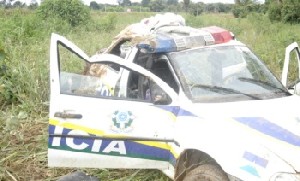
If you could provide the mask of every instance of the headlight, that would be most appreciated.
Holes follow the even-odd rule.
[[[270,180],[273,181],[300,181],[300,173],[294,174],[296,173],[277,173],[273,176],[272,176]]]

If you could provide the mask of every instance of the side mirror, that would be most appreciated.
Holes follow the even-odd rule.
[[[166,105],[170,103],[170,99],[168,95],[163,93],[164,94],[159,94],[155,95],[154,100],[153,100],[155,105]]]
[[[170,97],[155,83],[151,81],[150,84],[150,93],[152,102],[156,105],[166,105],[170,103],[171,101]]]

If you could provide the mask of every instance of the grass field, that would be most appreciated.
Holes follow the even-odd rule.
[[[75,171],[71,169],[47,168],[47,139],[49,83],[49,45],[51,32],[55,32],[68,38],[80,47],[90,56],[102,48],[107,46],[115,35],[129,24],[137,22],[143,18],[153,15],[153,13],[121,13],[117,14],[92,12],[93,22],[80,27],[72,28],[62,21],[55,19],[48,22],[41,21],[32,11],[7,10],[0,9],[0,51],[5,52],[7,58],[0,63],[5,63],[7,70],[0,80],[0,132],[1,136],[0,143],[0,180],[55,180],[60,176]],[[196,27],[215,25],[229,29],[235,34],[237,39],[248,45],[267,65],[279,79],[283,63],[285,47],[295,41],[300,43],[300,25],[293,25],[278,23],[271,23],[265,14],[253,14],[244,19],[236,19],[230,14],[205,14],[197,17],[182,14],[186,19],[187,24]],[[96,169],[88,169],[84,171],[98,177],[102,180],[158,180],[165,181],[170,180],[159,171],[149,170],[118,170]]]

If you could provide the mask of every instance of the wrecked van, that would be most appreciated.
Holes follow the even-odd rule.
[[[140,24],[125,29],[104,52],[90,57],[68,39],[56,34],[52,34],[50,52],[50,83],[51,87],[49,121],[48,163],[50,167],[115,168],[142,169],[159,169],[171,178],[178,181],[205,180],[300,180],[300,110],[299,81],[295,81],[292,85],[287,85],[289,72],[288,68],[291,52],[296,52],[299,69],[299,49],[297,43],[291,44],[286,50],[286,57],[281,81],[279,81],[254,53],[244,44],[236,40],[231,31],[218,27],[206,27],[198,29],[186,26],[182,18],[175,15],[163,22],[154,22],[156,18],[143,20]]]

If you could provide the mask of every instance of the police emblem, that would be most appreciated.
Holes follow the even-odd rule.
[[[112,130],[115,132],[119,133],[123,132],[126,133],[132,131],[133,127],[132,128],[132,124],[134,117],[131,111],[115,111],[112,116],[113,125],[112,126]]]

